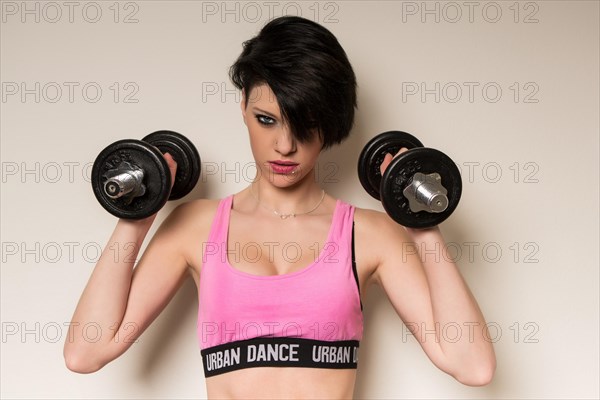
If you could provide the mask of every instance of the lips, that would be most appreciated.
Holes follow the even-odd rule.
[[[292,162],[288,161],[277,160],[275,161],[269,161],[269,165],[270,165],[272,170],[276,173],[283,174],[289,174],[293,172],[299,164],[297,163]]]

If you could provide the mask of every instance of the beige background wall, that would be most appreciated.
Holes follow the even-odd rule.
[[[195,330],[197,302],[194,284],[190,279],[156,322],[125,355],[93,375],[75,375],[63,366],[62,348],[75,304],[116,221],[94,200],[89,181],[91,163],[101,148],[121,138],[139,138],[158,129],[178,130],[192,139],[201,153],[204,170],[200,183],[188,198],[220,198],[245,187],[251,177],[251,153],[238,109],[238,99],[226,71],[241,49],[241,42],[255,34],[269,17],[296,13],[324,24],[339,38],[354,66],[360,86],[359,110],[353,135],[344,145],[321,156],[321,182],[328,192],[360,207],[383,208],[360,187],[356,172],[357,155],[368,139],[385,130],[405,130],[449,154],[463,170],[464,192],[460,208],[442,227],[449,246],[438,254],[454,257],[484,311],[497,351],[498,367],[494,382],[483,389],[463,386],[433,367],[380,291],[374,289],[366,300],[366,328],[355,396],[364,398],[598,398],[598,293],[599,3],[595,1],[398,2],[388,1],[275,2],[114,1],[78,2],[2,1],[1,52],[2,263],[1,274],[1,394],[3,398],[198,398],[206,396]],[[159,217],[159,223],[174,205],[170,203]]]

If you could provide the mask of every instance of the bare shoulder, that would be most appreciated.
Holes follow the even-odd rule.
[[[355,226],[355,246],[357,261],[357,266],[361,266],[365,269],[368,276],[372,276],[378,267],[388,255],[395,254],[397,249],[401,247],[401,243],[411,240],[403,227],[391,219],[386,213],[370,209],[360,208],[356,207],[354,216]]]
[[[394,241],[400,238],[408,240],[408,236],[404,228],[404,227],[392,220],[390,216],[383,212],[370,209],[360,208],[356,207],[354,216],[356,231],[357,234],[361,234],[372,239],[372,241],[380,242],[384,247],[392,241]]]
[[[160,227],[160,230],[166,230],[172,233],[175,240],[181,246],[181,250],[186,260],[191,273],[196,277],[199,273],[201,266],[202,251],[203,243],[207,242],[213,220],[220,200],[218,199],[197,199],[177,205],[171,212]]]
[[[167,220],[173,221],[172,223],[177,225],[179,228],[198,229],[210,227],[213,218],[219,203],[220,199],[197,199],[177,205],[171,212],[167,218]]]
[[[161,224],[156,234],[163,237],[166,236],[181,243],[181,241],[185,241],[193,232],[200,233],[204,231],[208,232],[218,205],[219,200],[198,199],[179,204],[168,215]]]

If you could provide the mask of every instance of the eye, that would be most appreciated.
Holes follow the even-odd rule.
[[[268,116],[260,114],[256,114],[256,117],[258,121],[261,125],[263,125],[267,126],[275,124],[276,120]]]

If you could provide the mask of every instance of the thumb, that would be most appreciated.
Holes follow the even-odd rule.
[[[387,167],[390,163],[392,161],[393,157],[390,153],[386,153],[385,157],[380,166],[380,171],[382,175]]]
[[[168,164],[171,176],[171,189],[175,183],[175,179],[177,167],[177,163],[170,154],[170,153],[166,152],[168,153],[164,153],[164,157]]]

